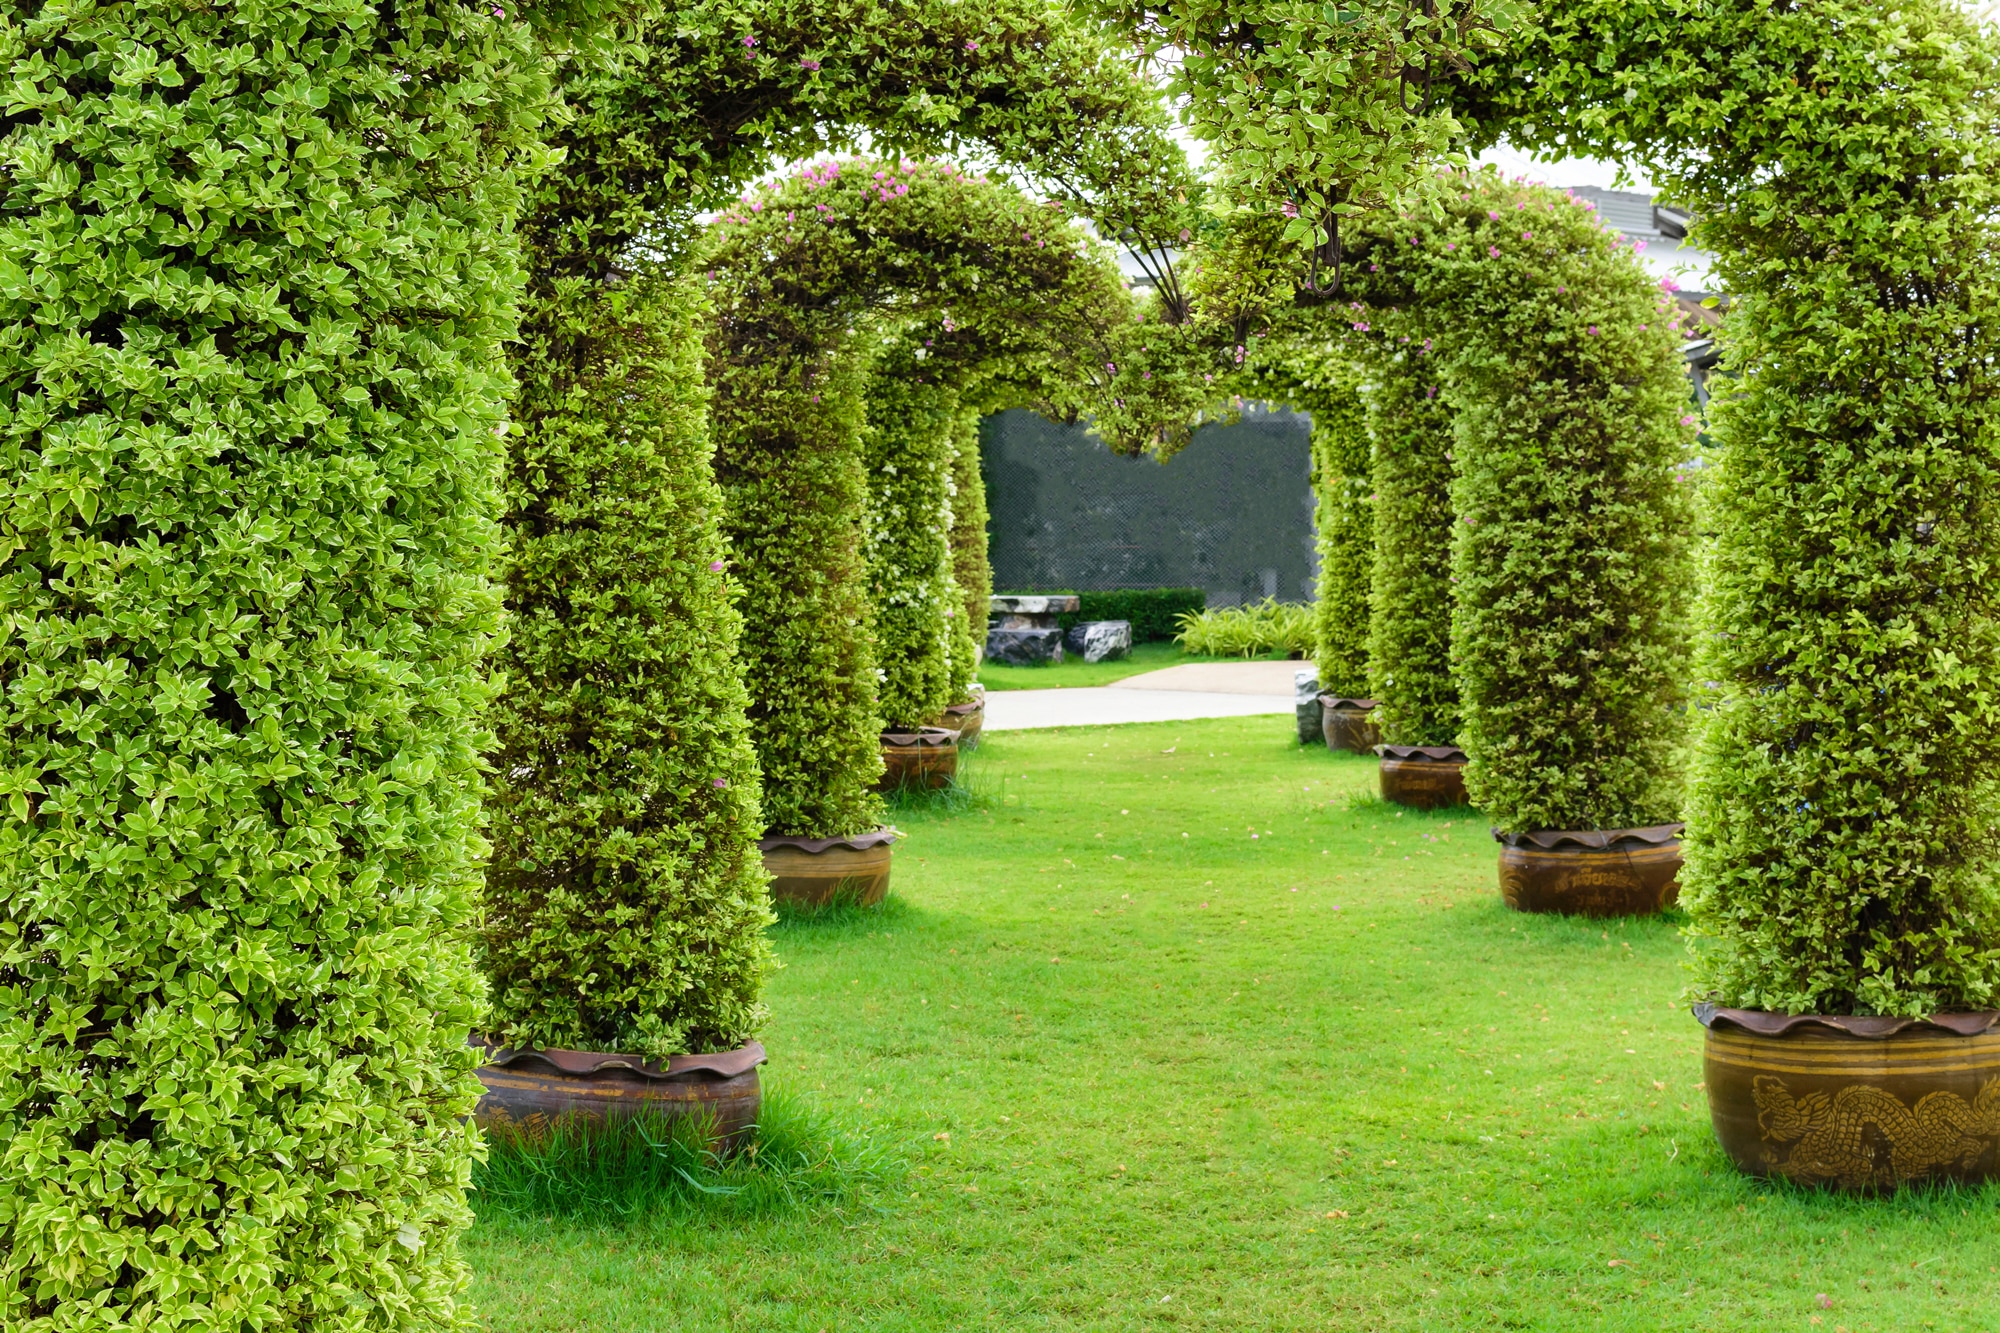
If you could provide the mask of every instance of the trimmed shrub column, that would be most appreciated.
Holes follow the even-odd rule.
[[[524,427],[510,454],[510,637],[502,660],[509,685],[495,712],[493,855],[489,870],[480,957],[491,987],[490,1035],[501,1044],[646,1054],[733,1050],[754,1035],[765,1017],[758,997],[770,966],[756,761],[749,739],[737,646],[742,624],[731,599],[697,322],[707,310],[693,283],[641,272],[619,287],[584,287],[538,306],[533,337],[518,360]]]
[[[952,429],[950,546],[952,562],[952,585],[958,600],[951,627],[948,693],[952,704],[969,701],[983,652],[992,588],[987,528],[989,517],[979,453],[979,413],[962,406]]]
[[[1434,360],[1420,351],[1375,349],[1368,360],[1367,414],[1373,454],[1375,548],[1371,589],[1368,691],[1378,702],[1383,742],[1396,745],[1441,746],[1458,744],[1460,711],[1451,653],[1452,412],[1442,393],[1442,375]]]
[[[1375,563],[1375,524],[1374,483],[1365,409],[1359,393],[1358,375],[1346,363],[1338,367],[1340,383],[1300,400],[1312,418],[1311,443],[1319,569],[1314,610],[1315,662],[1322,692],[1356,698],[1367,696],[1371,589]]]
[[[888,730],[907,731],[936,723],[952,698],[952,622],[960,605],[953,580],[950,535],[954,432],[959,416],[957,391],[938,383],[913,353],[925,349],[904,344],[879,363],[868,396],[868,427],[862,450],[871,488],[868,543],[869,583],[882,676],[878,705]]]
[[[499,623],[494,584],[505,362],[521,275],[509,232],[520,202],[513,166],[548,92],[528,33],[492,7],[415,2],[398,6],[10,5],[9,187],[0,222],[0,472],[5,492],[0,731],[0,1325],[8,1329],[458,1329],[471,1325],[456,1244],[475,1139],[465,1120],[479,1091],[466,1038],[481,994],[469,945],[478,876],[482,659]]]

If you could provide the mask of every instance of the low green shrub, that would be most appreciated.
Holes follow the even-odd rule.
[[[1181,617],[1189,613],[1199,614],[1206,608],[1206,592],[1198,588],[1159,588],[1088,591],[1076,594],[1080,600],[1079,611],[1058,616],[1058,625],[1066,631],[1081,622],[1103,620],[1126,620],[1132,625],[1133,643],[1171,641],[1181,632]]]
[[[1281,652],[1292,658],[1308,658],[1313,651],[1316,635],[1313,608],[1308,604],[1286,603],[1268,598],[1262,602],[1181,614],[1176,640],[1186,652],[1209,655],[1246,657]]]

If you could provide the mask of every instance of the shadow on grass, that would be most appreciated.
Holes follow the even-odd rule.
[[[543,1224],[557,1219],[592,1226],[616,1226],[644,1222],[681,1223],[712,1218],[737,1220],[814,1207],[837,1207],[863,1202],[883,1184],[901,1174],[903,1164],[866,1131],[774,1089],[766,1091],[758,1124],[746,1145],[724,1155],[711,1151],[711,1122],[693,1118],[637,1118],[605,1130],[565,1126],[532,1140],[489,1138],[487,1160],[475,1167],[473,1205],[481,1219]]]
[[[920,913],[893,891],[878,904],[863,906],[850,899],[836,898],[817,905],[800,905],[779,900],[772,903],[777,919],[773,932],[781,937],[787,933],[808,931],[818,935],[847,930],[875,931],[913,923]]]

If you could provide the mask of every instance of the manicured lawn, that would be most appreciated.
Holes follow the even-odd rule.
[[[1876,1330],[1993,1328],[2000,1319],[2000,1191],[1915,1194],[1873,1201],[1821,1197],[1741,1180],[1714,1148],[1700,1089],[1699,1030],[1678,1000],[1682,946],[1668,920],[1599,925],[1512,915],[1497,901],[1494,845],[1476,814],[1403,815],[1373,799],[1373,761],[1296,747],[1287,717],[989,735],[970,770],[981,804],[955,813],[904,812],[892,903],[872,919],[783,925],[769,1030],[770,1081],[895,1145],[907,1167],[857,1205],[601,1229],[559,1221],[484,1219],[467,1241],[481,1314],[495,1331],[1076,1329],[1351,1330]]]
[[[1080,656],[1066,656],[1063,663],[1031,667],[982,664],[977,677],[988,691],[1103,686],[1134,675],[1186,663],[1245,660],[1187,653],[1170,641],[1137,644],[1127,658],[1091,664],[1084,662]],[[1277,653],[1251,660],[1279,660]]]

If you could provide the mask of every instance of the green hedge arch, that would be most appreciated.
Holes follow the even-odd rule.
[[[543,178],[522,226],[530,267],[522,337],[512,361],[520,389],[509,452],[510,638],[498,665],[509,685],[495,712],[497,817],[480,946],[493,997],[489,1028],[503,1042],[659,1055],[734,1047],[759,1030],[761,983],[771,964],[758,839],[766,825],[740,661],[742,573],[721,533],[704,365],[708,297],[692,254],[699,213],[725,203],[775,159],[866,130],[885,142],[977,142],[1005,162],[1042,165],[1067,193],[1101,201],[1105,226],[1128,229],[1163,201],[1179,206],[1179,160],[1151,91],[1105,54],[1104,37],[1042,3],[788,3],[686,6],[632,23],[617,48],[557,57],[569,116],[552,140],[563,166]]]
[[[2000,667],[1994,490],[2000,447],[1991,412],[2000,328],[2000,271],[1990,218],[2000,177],[1989,95],[2000,60],[1992,34],[1942,0],[1883,5],[1847,0],[1778,6],[1735,0],[1640,9],[1588,0],[1552,9],[1464,82],[1460,115],[1529,144],[1634,156],[1695,213],[1733,307],[1720,332],[1727,379],[1710,408],[1715,467],[1704,500],[1713,529],[1697,679],[1711,683],[1692,784],[1684,891],[1695,955],[1694,995],[1727,1005],[1784,1012],[1918,1015],[2000,1004],[2000,793],[1990,777],[2000,756],[2000,706],[1989,685]]]
[[[1076,355],[1067,378],[1084,389],[1113,373],[1109,350],[1131,307],[1110,258],[1080,235],[1064,212],[944,164],[863,161],[823,162],[752,196],[719,220],[708,256],[717,314],[709,350],[718,446],[717,474],[727,494],[729,538],[742,563],[745,613],[744,662],[765,788],[765,816],[775,833],[834,838],[867,830],[880,820],[877,666],[864,544],[867,485],[861,461],[868,385],[880,354],[885,319],[896,337],[929,341],[937,365],[987,363],[1018,343],[1023,357],[1053,347]]]
[[[500,622],[494,560],[506,367],[521,274],[512,228],[549,85],[530,30],[492,7],[418,1],[397,6],[8,5],[0,14],[13,79],[0,233],[0,477],[4,477],[4,819],[0,840],[0,1325],[10,1330],[212,1328],[469,1329],[457,1244],[476,1136],[464,1121],[478,1092],[466,1037],[480,1000],[469,940],[480,856],[482,660]]]
[[[1438,391],[1422,407],[1447,417],[1448,508],[1400,531],[1411,548],[1449,549],[1449,665],[1461,715],[1456,741],[1469,754],[1466,785],[1473,802],[1501,832],[1617,829],[1673,822],[1680,812],[1693,575],[1693,505],[1687,470],[1695,435],[1673,297],[1591,211],[1566,193],[1480,174],[1451,178],[1441,217],[1371,217],[1357,239],[1352,293],[1377,348],[1391,348],[1413,387],[1427,368]],[[1383,527],[1392,532],[1410,517],[1384,495]]]

